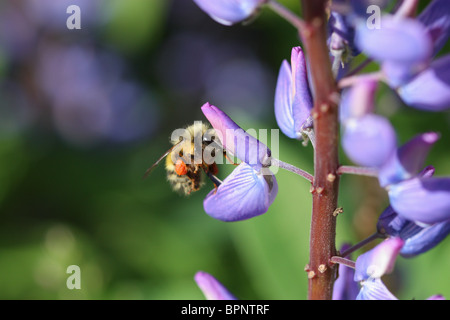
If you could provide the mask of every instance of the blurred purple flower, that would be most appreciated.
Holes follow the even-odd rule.
[[[195,3],[213,19],[219,23],[229,26],[230,25],[247,20],[257,13],[259,9],[267,0],[213,0],[215,1],[207,0],[194,0]]]
[[[404,244],[404,240],[398,237],[394,237],[386,240],[377,245],[376,247],[361,255],[356,260],[354,281],[364,281],[370,278],[380,278],[385,274],[392,272],[397,256]]]
[[[401,255],[405,257],[413,257],[425,252],[433,248],[446,238],[450,231],[450,220],[428,226],[418,226],[415,222],[407,220],[397,214],[390,205],[388,206],[379,217],[377,225],[378,234],[388,237],[401,237],[405,242],[400,252]]]
[[[374,111],[375,105],[374,107],[375,94],[377,87],[377,82],[373,79],[369,78],[361,77],[362,78],[349,88],[346,88],[343,92],[339,108],[340,116],[339,114],[340,121],[345,127],[347,120],[354,118],[358,118],[371,113]]]
[[[30,0],[25,0],[23,3],[24,10],[30,19],[35,25],[35,27],[42,28],[47,28],[59,32],[69,32],[69,31],[66,25],[66,21],[70,14],[66,12],[68,7],[72,5],[76,5],[80,8],[81,14],[81,28],[91,26],[101,21],[100,16],[101,1],[83,0],[60,0],[56,1],[50,0],[42,0],[38,1]]]
[[[397,87],[409,81],[417,74],[426,68],[431,59],[433,51],[433,45],[432,40],[425,27],[417,20],[406,18],[401,18],[385,15],[381,19],[381,28],[368,28],[365,21],[359,22],[356,28],[356,43],[359,48],[369,56],[382,64],[382,68],[391,86]]]
[[[306,63],[301,47],[293,47],[291,54],[291,66],[285,59],[282,63],[278,77],[275,95],[275,115],[278,125],[283,133],[289,137],[295,139],[302,139],[302,131],[313,124],[310,115],[313,105],[311,93],[309,87]]]
[[[425,27],[431,38],[433,42],[433,55],[436,55],[444,45],[450,35],[450,2],[447,0],[432,0],[416,19],[426,26]]]
[[[423,178],[419,177],[415,177],[392,185],[388,188],[388,193],[391,205],[396,212],[407,220],[416,221],[428,224],[432,224],[442,222],[450,219],[450,177]]]
[[[147,135],[154,129],[156,113],[144,92],[136,83],[122,79],[123,67],[122,60],[107,52],[98,51],[85,46],[67,46],[45,44],[38,53],[35,80],[50,106],[55,127],[64,138],[70,142],[79,145],[86,146],[105,141],[121,142],[133,140]]]
[[[352,58],[358,55],[360,51],[356,46],[354,42],[355,34],[355,30],[349,15],[344,15],[335,11],[331,11],[328,23],[328,39],[327,41],[332,59],[333,63],[333,68],[338,80],[343,74]]]
[[[439,134],[430,131],[429,133],[419,134],[408,142],[396,150],[380,169],[378,177],[381,186],[384,187],[416,176],[423,167],[426,158],[431,148],[439,138]]]
[[[398,94],[407,105],[418,109],[430,111],[442,111],[450,108],[450,55],[447,55],[432,62],[430,66],[419,74],[413,79],[398,88]]]
[[[396,237],[385,240],[376,246],[376,247],[361,255],[356,259],[354,281],[361,282],[361,289],[356,299],[357,300],[397,300],[397,298],[388,290],[380,279],[384,274],[392,272],[398,254],[404,243],[403,239]]]
[[[268,168],[270,164],[270,150],[258,140],[247,133],[243,130],[219,108],[218,108],[207,103],[202,106],[202,111],[213,127],[220,141],[227,152],[237,156],[242,162],[220,185],[217,189],[211,191],[204,200],[204,208],[206,213],[214,218],[224,221],[238,221],[248,219],[265,213],[275,198],[278,191],[278,185],[275,177]]]
[[[355,163],[362,166],[373,167],[379,167],[384,164],[396,149],[396,135],[392,126],[388,120],[381,116],[373,114],[368,114],[361,117],[347,120],[344,130],[342,141],[343,148],[349,158]]]
[[[202,271],[200,271],[195,274],[194,278],[197,284],[205,296],[206,300],[237,300],[237,298],[232,295],[218,280],[211,275]]]

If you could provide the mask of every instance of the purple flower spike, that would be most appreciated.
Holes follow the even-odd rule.
[[[313,104],[308,82],[306,63],[301,47],[293,47],[291,55],[291,60],[292,68],[286,60],[283,61],[279,72],[276,89],[275,98],[275,114],[278,125],[283,133],[287,136],[294,139],[302,139],[302,130],[311,124],[306,122],[310,115]]]
[[[360,292],[355,300],[398,300],[386,287],[382,281],[378,278],[374,278],[362,283],[362,287]]]
[[[426,178],[416,177],[390,186],[388,193],[391,205],[398,214],[407,220],[423,222],[423,223],[430,224],[441,222],[450,219],[450,177],[434,178]]]
[[[242,162],[223,182],[218,188],[211,191],[204,200],[204,209],[206,213],[214,218],[227,222],[245,220],[262,214],[266,212],[273,201],[278,191],[278,187],[276,179],[273,174],[267,175],[263,175],[255,170],[244,162]]]
[[[427,32],[429,33],[433,41],[434,45],[434,50],[433,55],[437,54],[444,45],[450,35],[450,1],[446,0],[433,0],[419,16],[417,17],[418,21],[422,22],[426,27]]]
[[[399,148],[381,168],[379,172],[379,181],[381,186],[385,187],[390,184],[396,183],[416,176],[420,169],[422,169],[426,158],[431,148],[439,138],[439,134],[434,132],[430,132],[428,133],[420,134]]]
[[[403,101],[408,105],[415,108],[430,111],[440,111],[448,109],[450,106],[450,54],[443,57],[432,62],[429,68],[426,69],[409,82],[399,88],[398,87],[398,92]]]
[[[194,278],[197,284],[205,296],[207,300],[237,300],[237,298],[232,295],[220,282],[211,275],[202,271],[196,273]]]
[[[342,140],[343,147],[347,155],[353,162],[362,166],[373,167],[379,167],[384,164],[391,155],[396,150],[396,135],[392,126],[388,120],[381,116],[372,114],[368,114],[359,118],[353,118],[347,121]]]
[[[382,242],[373,249],[359,256],[356,261],[354,281],[364,281],[370,278],[379,278],[385,274],[392,272],[395,262],[397,256],[404,244],[404,242],[401,238],[395,237],[386,240]]]
[[[222,111],[218,108],[206,102],[201,108],[204,114],[215,130],[222,145],[227,151],[229,153],[236,156],[241,160],[252,166],[259,171],[263,167],[270,165],[271,153],[268,147],[242,129],[230,118]]]
[[[266,0],[193,0],[197,5],[213,19],[219,23],[229,26],[230,25],[241,22],[250,18],[255,14],[256,14],[260,6],[266,2]]]

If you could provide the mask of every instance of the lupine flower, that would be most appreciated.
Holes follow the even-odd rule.
[[[415,177],[390,186],[388,192],[391,205],[397,213],[406,219],[420,222],[428,224],[438,223],[450,219],[450,177],[439,177],[427,178]]]
[[[342,144],[344,150],[347,156],[355,163],[362,166],[373,167],[379,167],[385,163],[396,149],[396,134],[390,122],[385,118],[379,115],[373,114],[375,93],[377,84],[373,79],[363,78],[346,91],[340,105],[340,120],[343,125]]]
[[[371,278],[361,283],[361,289],[356,299],[357,300],[398,300],[387,288],[384,284],[380,278]]]
[[[251,218],[266,212],[276,196],[278,189],[276,178],[268,168],[270,164],[270,150],[262,143],[244,131],[220,109],[207,103],[201,107],[203,112],[215,130],[223,146],[227,152],[237,156],[242,162],[223,182],[216,190],[212,190],[207,196],[204,201],[204,209],[207,214],[217,219],[224,221],[237,221]]]
[[[291,54],[291,66],[285,59],[282,63],[278,77],[275,95],[275,115],[278,125],[283,133],[287,136],[294,139],[302,139],[302,131],[313,124],[310,115],[313,105],[311,93],[309,87],[306,63],[301,47],[293,47]]]
[[[450,231],[450,220],[428,226],[418,225],[415,222],[407,220],[397,214],[390,205],[388,206],[379,217],[377,225],[378,233],[389,237],[401,237],[405,242],[400,252],[401,255],[405,257],[412,257],[428,251],[433,248],[446,238]]]
[[[216,278],[209,274],[202,271],[196,273],[194,278],[197,284],[205,296],[207,300],[237,300],[237,298],[232,295]]]
[[[338,80],[340,79],[352,58],[358,55],[361,51],[354,44],[355,31],[353,25],[349,22],[350,19],[348,15],[344,15],[334,11],[331,11],[328,23],[328,41],[327,41],[333,61],[333,68]]]
[[[344,130],[342,138],[342,146],[348,157],[354,162],[362,166],[373,167],[379,167],[388,159],[395,150],[396,146],[396,137],[394,129],[387,119],[379,115],[372,114],[368,114],[358,118],[352,118],[347,121]]]
[[[348,267],[340,263],[338,271],[338,277],[335,282],[333,288],[333,293],[332,300],[355,300],[356,296],[357,296],[359,291],[359,287],[357,283],[353,280],[354,276],[354,269]],[[341,248],[341,253],[350,247],[348,244],[344,244]]]
[[[426,133],[417,136],[396,151],[385,163],[381,168],[379,172],[380,185],[387,189],[391,205],[396,212],[405,219],[412,221],[430,224],[438,223],[450,219],[450,177],[431,177],[433,174],[427,173],[419,174],[419,171],[431,146],[438,140],[439,136],[435,133]]]
[[[423,167],[426,158],[431,148],[439,138],[439,134],[432,132],[420,134],[415,137],[396,150],[386,162],[382,166],[379,171],[378,178],[381,186],[384,187],[416,176]]]
[[[396,258],[404,244],[404,241],[398,237],[393,237],[382,242],[374,248],[359,256],[356,261],[354,281],[364,281],[370,278],[379,278],[385,274],[392,272]]]
[[[213,0],[215,1],[207,0],[194,0],[195,3],[213,19],[219,23],[227,26],[244,21],[250,18],[257,13],[259,9],[267,0]]]
[[[363,20],[357,25],[356,32],[356,44],[360,49],[376,61],[381,62],[382,68],[391,86],[397,87],[409,81],[417,74],[426,68],[432,56],[433,50],[433,46],[432,39],[423,25],[414,19],[393,17],[385,14],[381,19],[381,28],[377,28],[369,29]]]
[[[404,102],[408,105],[415,108],[430,111],[442,111],[448,109],[450,106],[450,55],[447,55],[432,62],[430,66],[409,82],[398,88],[397,92]]]
[[[361,289],[356,299],[359,300],[397,300],[397,298],[388,290],[380,279],[384,274],[392,272],[395,262],[397,256],[404,243],[402,239],[396,237],[384,241],[371,250],[363,254],[356,259],[354,281],[361,282]]]
[[[406,104],[415,108],[430,111],[441,111],[450,108],[450,77],[448,76],[450,68],[450,56],[445,56],[432,62],[425,70],[420,73],[412,80],[405,83],[397,89],[399,95]],[[436,0],[431,2],[421,14],[417,18],[429,36],[431,40],[431,50],[433,57],[437,54],[449,38],[450,34],[450,2],[445,0]]]
[[[427,31],[430,35],[432,39],[433,43],[433,55],[436,55],[444,45],[450,35],[450,2],[447,0],[432,0],[427,6],[421,13],[417,18],[425,27]]]

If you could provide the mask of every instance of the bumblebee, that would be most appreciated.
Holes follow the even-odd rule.
[[[165,166],[167,173],[167,179],[174,191],[187,195],[199,190],[203,184],[203,176],[202,171],[209,177],[214,184],[216,188],[222,183],[216,176],[218,172],[217,164],[210,161],[206,162],[204,156],[206,148],[214,143],[214,147],[224,150],[217,144],[214,138],[214,130],[200,120],[191,125],[182,130],[183,134],[178,136],[173,134],[171,140],[173,146],[158,159],[144,174],[145,179],[155,167],[166,157]],[[211,156],[215,157],[215,151],[213,148]]]

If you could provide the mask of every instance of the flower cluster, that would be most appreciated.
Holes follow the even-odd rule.
[[[404,1],[395,13],[380,15],[379,27],[368,28],[366,10],[374,1],[333,1],[328,23],[328,43],[330,60],[338,86],[342,89],[339,107],[339,119],[342,129],[342,147],[349,160],[362,167],[353,168],[352,173],[369,173],[377,177],[381,188],[387,192],[390,204],[379,218],[374,238],[385,238],[375,248],[361,255],[354,262],[346,258],[360,246],[342,248],[342,256],[330,259],[330,264],[341,263],[334,293],[334,299],[397,299],[383,284],[381,277],[393,270],[397,256],[413,257],[433,248],[450,234],[450,177],[434,177],[434,167],[424,165],[431,147],[441,138],[438,132],[420,133],[404,144],[399,144],[395,128],[385,116],[377,113],[375,101],[379,80],[384,81],[409,107],[436,112],[450,108],[450,56],[435,57],[450,36],[450,1],[434,0],[417,18],[413,18],[412,2]],[[205,211],[213,217],[225,221],[236,221],[251,218],[266,212],[277,194],[278,187],[275,175],[267,169],[273,165],[280,165],[281,161],[273,158],[268,147],[244,131],[218,108],[207,103],[201,109],[218,134],[227,153],[237,156],[242,162],[223,182],[217,189],[210,192],[204,202]],[[311,142],[315,148],[314,118],[313,113],[314,90],[309,81],[309,67],[301,46],[292,48],[290,63],[284,59],[280,67],[275,91],[274,112],[278,126],[287,137]],[[254,0],[214,1],[193,0],[214,19],[225,26],[247,21],[258,13],[263,4],[269,5],[300,29],[303,22],[295,21],[290,14],[274,5],[274,1]],[[232,295],[209,274],[201,272],[194,277],[206,296],[213,299],[235,299]],[[362,53],[379,64],[380,70],[376,73],[357,75],[360,70],[349,72],[348,65],[352,58]],[[387,1],[376,1],[378,8],[386,6]],[[314,177],[302,174],[312,182]],[[442,299],[440,295],[429,299]]]

